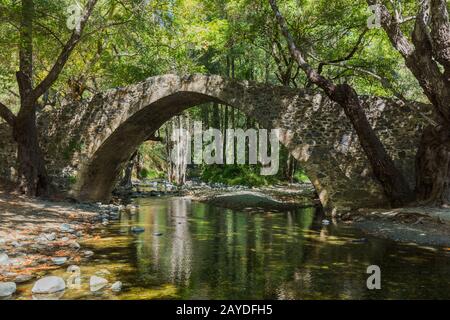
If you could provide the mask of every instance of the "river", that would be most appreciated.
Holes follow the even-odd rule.
[[[450,253],[443,248],[421,247],[416,245],[400,244],[391,241],[366,236],[352,227],[343,225],[322,225],[322,215],[313,208],[306,208],[283,213],[259,214],[246,213],[219,208],[180,197],[153,197],[134,200],[140,206],[138,214],[123,213],[119,221],[109,225],[100,238],[82,243],[83,247],[94,252],[94,257],[86,263],[81,264],[82,289],[66,290],[61,299],[395,299],[435,299],[450,298]],[[124,286],[120,293],[105,292],[91,293],[88,288],[89,277],[98,272],[106,274],[110,281],[120,280]],[[382,290],[367,290],[366,281],[369,276],[366,272],[369,265],[377,265],[381,267]],[[30,299],[30,285],[19,287],[20,299]],[[131,226],[145,227],[145,232],[137,234],[130,231]],[[67,278],[64,269],[52,273]]]

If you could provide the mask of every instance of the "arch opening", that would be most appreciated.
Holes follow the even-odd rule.
[[[216,103],[216,107],[219,105],[227,105],[238,110],[243,113],[246,117],[251,118],[260,123],[258,119],[247,109],[243,109],[213,96],[195,92],[180,91],[158,100],[142,108],[119,125],[100,146],[95,152],[89,161],[81,169],[77,180],[77,184],[73,191],[77,198],[83,201],[98,202],[107,202],[111,197],[114,189],[117,185],[121,174],[133,154],[139,147],[143,143],[172,118],[191,108],[209,103]],[[260,124],[266,128],[270,129],[268,123]]]

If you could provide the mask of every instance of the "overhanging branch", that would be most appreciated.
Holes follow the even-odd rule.
[[[11,111],[10,109],[0,102],[0,117],[6,121],[10,126],[13,126],[15,121],[15,116]]]
[[[60,73],[61,73],[71,54],[80,40],[81,36],[86,25],[98,0],[89,0],[86,6],[86,9],[84,13],[79,22],[79,26],[74,30],[70,38],[64,46],[54,65],[50,71],[44,79],[33,91],[33,97],[36,99],[40,97],[46,91],[50,88],[57,79]]]

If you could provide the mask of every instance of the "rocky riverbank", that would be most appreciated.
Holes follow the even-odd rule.
[[[73,204],[66,202],[53,202],[28,198],[0,191],[0,298],[4,298],[14,293],[16,286],[25,283],[37,280],[53,270],[81,264],[93,256],[94,252],[87,250],[82,246],[82,242],[100,236],[103,227],[111,221],[119,219],[121,206],[107,205]],[[48,283],[37,282],[38,291],[48,287],[48,291],[57,290],[61,286],[61,280],[50,279]]]
[[[382,238],[390,239],[399,242],[412,243],[420,245],[428,245],[435,246],[450,247],[450,209],[444,208],[416,207],[387,210],[385,209],[361,209],[357,211],[348,212],[338,216],[335,222],[340,223],[349,224],[362,230],[366,233],[372,235]]]

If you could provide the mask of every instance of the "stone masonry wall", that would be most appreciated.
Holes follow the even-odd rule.
[[[46,151],[49,170],[53,176],[63,176],[65,180],[77,180],[72,189],[74,195],[85,200],[105,200],[113,187],[117,176],[137,146],[171,117],[188,108],[205,102],[216,101],[233,106],[255,119],[264,127],[282,129],[281,141],[302,164],[315,186],[325,208],[350,208],[388,205],[380,185],[373,178],[367,159],[362,151],[355,133],[341,108],[322,95],[316,93],[282,87],[262,85],[245,81],[232,81],[216,76],[197,75],[181,78],[174,75],[151,77],[143,82],[123,88],[114,89],[98,95],[90,101],[79,104],[67,105],[56,110],[43,112],[39,118],[42,143]],[[389,152],[412,186],[414,182],[414,158],[424,123],[419,115],[397,101],[375,97],[361,97],[366,113],[374,128]],[[11,149],[5,144],[0,146],[1,174],[7,173],[9,164],[3,167],[3,154],[8,154]]]

